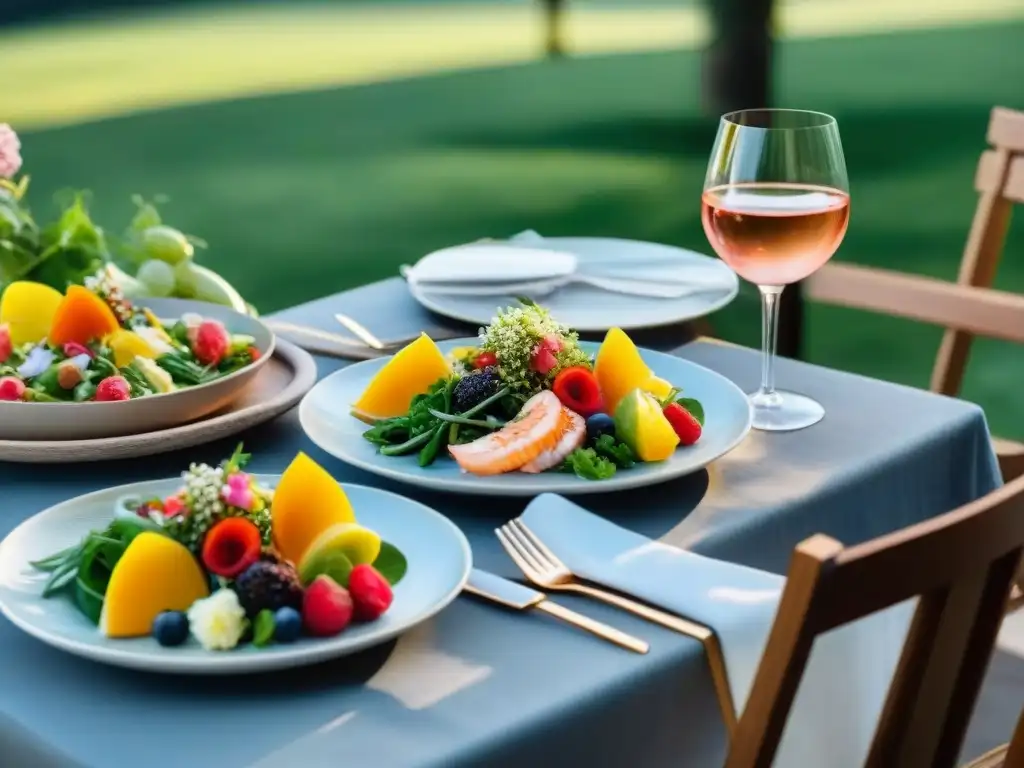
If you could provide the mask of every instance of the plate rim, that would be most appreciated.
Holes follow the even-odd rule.
[[[0,612],[17,628],[44,644],[83,659],[113,666],[157,673],[215,675],[257,674],[315,664],[349,655],[385,643],[432,618],[446,608],[461,594],[473,567],[472,549],[466,536],[455,523],[435,509],[419,501],[394,492],[359,483],[338,483],[344,489],[355,489],[394,498],[421,510],[436,518],[451,532],[463,555],[462,572],[457,585],[426,611],[418,614],[415,618],[355,641],[343,649],[338,648],[328,639],[309,647],[292,646],[280,652],[262,650],[258,653],[246,654],[209,651],[209,655],[176,657],[172,654],[142,654],[57,636],[36,626],[13,613],[0,592]],[[0,541],[0,546],[33,520],[59,507],[103,495],[130,495],[133,490],[157,483],[177,481],[181,478],[158,478],[103,488],[54,504],[22,521]],[[252,473],[261,479],[280,478],[281,473]]]
[[[637,474],[627,477],[625,472],[617,474],[616,478],[608,481],[579,481],[578,487],[538,489],[525,482],[523,489],[489,486],[485,485],[468,487],[461,482],[461,477],[436,477],[411,475],[405,471],[358,458],[341,458],[319,440],[309,426],[312,421],[309,411],[313,393],[333,378],[344,376],[346,372],[360,366],[389,360],[393,355],[355,362],[340,369],[319,380],[301,400],[298,410],[300,425],[307,438],[329,455],[346,464],[374,475],[398,482],[404,485],[462,495],[504,497],[528,497],[547,492],[568,496],[589,495],[600,493],[612,493],[657,485],[697,472],[731,452],[749,435],[752,429],[752,413],[746,393],[732,380],[718,372],[687,359],[644,347],[637,347],[640,351],[674,358],[683,363],[701,369],[722,382],[737,393],[748,403],[747,415],[743,429],[715,456],[699,468],[668,474],[652,479],[650,475]],[[463,346],[472,341],[479,341],[473,337],[446,340],[441,343],[444,348]],[[598,346],[599,342],[580,342]]]
[[[621,329],[636,331],[669,327],[692,321],[707,316],[724,308],[735,300],[740,290],[740,279],[733,273],[735,277],[732,288],[721,300],[710,304],[705,310],[680,316],[674,319],[647,323],[628,322],[615,324]],[[411,296],[422,306],[429,311],[459,322],[471,325],[486,325],[491,319],[480,319],[444,308],[443,304],[432,299],[420,284],[406,282]],[[542,238],[546,241],[556,242],[565,240],[586,241],[602,241],[635,245],[656,246],[672,249],[715,262],[721,261],[695,250],[668,244],[614,237],[557,236]],[[583,333],[596,333],[607,331],[611,326],[572,325],[573,329]]]

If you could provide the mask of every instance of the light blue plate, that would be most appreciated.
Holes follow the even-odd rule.
[[[707,315],[729,304],[738,294],[739,280],[735,273],[719,259],[669,245],[613,238],[534,237],[527,239],[513,238],[510,243],[570,252],[577,258],[579,272],[598,277],[623,277],[672,284],[679,283],[685,285],[690,271],[719,274],[722,286],[675,298],[654,298],[617,293],[579,284],[568,285],[553,292],[529,296],[544,305],[562,323],[581,332],[599,332],[614,327],[630,330],[676,324]],[[495,296],[452,295],[412,284],[409,289],[414,299],[431,311],[461,321],[480,326],[489,325],[497,307],[515,304],[517,295]]]
[[[47,575],[34,570],[28,563],[77,543],[91,530],[106,527],[113,515],[118,500],[126,496],[166,496],[181,486],[180,478],[119,486],[63,502],[25,521],[0,542],[0,611],[18,627],[43,642],[73,654],[104,663],[154,672],[193,674],[245,674],[301,666],[339,657],[389,640],[436,614],[459,595],[472,567],[470,546],[461,531],[443,516],[424,505],[389,492],[357,485],[343,485],[359,521],[399,548],[408,558],[408,573],[394,588],[394,603],[377,622],[351,625],[337,637],[326,639],[302,638],[297,643],[259,648],[249,645],[227,652],[206,651],[193,640],[178,648],[162,648],[151,638],[107,639],[63,595],[44,599],[40,596]],[[280,476],[258,475],[263,484],[275,485]]]
[[[301,424],[310,439],[327,452],[343,461],[372,473],[417,486],[456,493],[504,496],[532,496],[547,492],[566,494],[600,493],[653,485],[697,471],[737,446],[751,429],[751,414],[747,396],[731,381],[708,369],[677,357],[648,350],[640,350],[643,358],[655,374],[682,389],[685,396],[698,399],[705,408],[706,421],[703,434],[695,445],[678,449],[669,460],[655,463],[639,463],[631,469],[619,471],[609,480],[589,481],[560,471],[536,474],[514,473],[484,477],[463,473],[455,462],[446,456],[441,456],[429,467],[419,468],[416,455],[389,457],[380,455],[376,447],[361,436],[369,427],[349,414],[350,405],[357,401],[372,377],[391,358],[382,358],[351,365],[321,380],[301,402],[299,412]],[[438,344],[443,351],[478,343],[476,339],[461,339]],[[599,344],[584,341],[581,345],[589,354],[596,353]]]

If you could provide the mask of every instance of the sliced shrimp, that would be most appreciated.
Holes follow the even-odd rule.
[[[514,421],[497,431],[466,444],[449,446],[450,453],[463,470],[480,475],[493,475],[513,471],[532,461],[542,453],[552,448],[560,440],[563,409],[559,400],[551,391],[545,390],[528,400]]]
[[[521,472],[532,473],[537,473],[545,471],[559,465],[570,454],[582,445],[586,437],[586,423],[582,416],[568,409],[563,409],[563,424],[558,442],[551,448],[542,452],[534,459],[521,467]]]

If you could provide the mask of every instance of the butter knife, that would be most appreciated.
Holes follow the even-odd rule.
[[[466,592],[516,610],[526,610],[532,608],[545,612],[577,627],[590,632],[601,638],[638,653],[645,654],[649,649],[648,643],[614,628],[568,609],[552,601],[543,593],[493,574],[477,569],[473,569],[464,588]]]

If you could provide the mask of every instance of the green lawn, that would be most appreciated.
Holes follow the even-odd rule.
[[[168,193],[167,218],[212,243],[205,262],[224,273],[264,312],[393,274],[397,265],[443,245],[531,228],[550,235],[586,234],[641,238],[708,250],[699,222],[698,198],[715,125],[699,118],[699,57],[694,52],[591,58],[443,75],[375,85],[203,105],[25,134],[23,148],[33,179],[33,200],[44,201],[63,184],[86,184],[95,192],[97,216],[107,224],[128,220],[131,193]],[[1021,107],[1024,60],[1018,53],[1024,22],[950,30],[785,42],[780,49],[779,76],[781,105],[813,107],[838,115],[852,183],[853,219],[839,259],[954,277],[975,202],[971,181],[992,104]],[[925,386],[940,334],[913,324],[816,307],[809,313],[809,358],[818,363]],[[1024,353],[1010,346],[983,343],[976,349],[965,395],[987,407],[995,430],[1007,436],[1024,436],[1024,409],[1019,407],[1018,383],[1024,380]],[[714,320],[725,337],[756,344],[760,328],[754,298],[749,292]],[[1024,292],[1024,235],[1012,233],[999,286]]]

